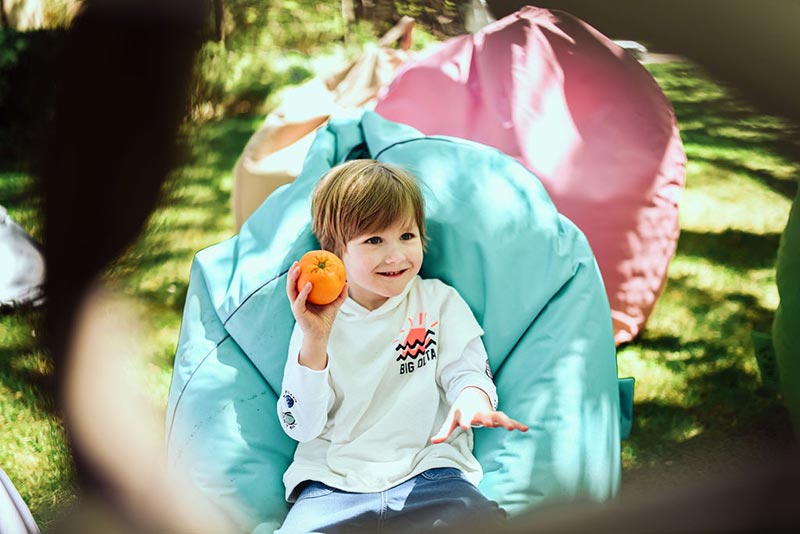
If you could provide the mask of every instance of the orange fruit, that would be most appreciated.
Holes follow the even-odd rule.
[[[342,291],[346,280],[345,266],[340,258],[331,252],[323,250],[314,250],[306,253],[299,261],[301,271],[297,281],[297,291],[301,291],[307,282],[312,282],[312,288],[307,300],[312,303],[320,305],[327,305],[334,301]]]

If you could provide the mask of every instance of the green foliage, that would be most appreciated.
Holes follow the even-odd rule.
[[[268,17],[266,30],[265,41],[280,50],[295,50],[304,54],[311,54],[332,44],[344,42],[347,29],[345,22],[342,16],[339,2],[330,0],[319,2],[307,0],[275,0]]]
[[[237,113],[255,113],[263,111],[259,108],[271,91],[275,77],[271,65],[272,58],[264,53],[258,53],[250,48],[228,49],[222,41],[204,43],[196,58],[191,98],[192,109],[196,113],[209,113],[213,115]]]
[[[418,25],[428,29],[439,38],[448,37],[465,33],[464,18],[464,12],[470,4],[470,0],[431,0],[419,1],[411,0],[407,1],[395,0],[394,5],[398,18],[406,15],[415,18]]]
[[[204,44],[196,58],[194,80],[191,97],[192,109],[196,119],[242,114],[264,114],[269,103],[268,97],[282,87],[300,82],[312,76],[311,70],[294,62],[287,70],[285,58],[289,55],[308,57],[327,53],[334,47],[344,44],[358,46],[374,37],[372,27],[365,23],[358,23],[348,29],[342,18],[338,1],[328,0],[321,2],[306,0],[274,0],[270,2],[255,0],[227,0],[225,4],[225,41],[209,41]]]
[[[420,50],[446,34],[463,32],[458,11],[463,3],[440,0],[432,4],[394,3],[396,8],[386,20],[377,20],[369,10],[363,19],[348,26],[342,18],[340,0],[224,0],[224,41],[212,40],[212,31],[206,31],[209,38],[197,55],[191,97],[192,112],[195,119],[246,114],[264,114],[272,103],[269,98],[283,87],[301,82],[316,74],[309,65],[318,57],[344,50],[351,57],[356,56],[365,43],[374,41],[407,13],[419,19],[414,30],[413,49]],[[287,61],[287,57],[304,58],[305,66],[296,60]],[[209,13],[209,27],[213,26],[213,13]]]
[[[15,32],[0,30],[0,103],[4,102],[8,97],[11,86],[12,73],[17,65],[19,58],[25,47],[25,41]]]
[[[245,41],[254,33],[258,33],[261,29],[266,27],[273,4],[273,0],[222,0],[224,9],[223,31],[226,43],[230,46],[237,46],[238,42]]]
[[[49,385],[52,369],[49,359],[40,347],[41,329],[41,312],[33,311],[14,316],[0,318],[0,438],[0,464],[18,489],[21,495],[33,512],[40,526],[45,526],[58,512],[60,506],[74,500],[76,485],[72,463],[65,439],[64,430],[53,401],[45,392],[52,389]]]
[[[42,30],[23,32],[0,30],[0,163],[4,163],[10,168],[31,170],[30,165],[43,148],[46,141],[47,127],[56,93],[56,87],[60,66],[60,61],[65,35],[64,30]]]

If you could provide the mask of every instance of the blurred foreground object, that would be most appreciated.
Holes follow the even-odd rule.
[[[378,91],[393,79],[396,69],[409,58],[414,18],[404,17],[382,37],[376,45],[367,45],[360,56],[341,70],[327,77],[318,76],[296,87],[290,88],[283,92],[281,102],[276,109],[269,113],[264,122],[248,142],[234,169],[234,183],[232,195],[232,206],[236,232],[242,224],[270,193],[278,187],[294,180],[299,173],[317,130],[333,116],[347,116],[372,107]],[[398,50],[391,47],[398,40],[400,44]]]
[[[200,530],[194,520],[208,520],[208,530],[217,532],[212,509],[196,499],[197,515],[181,513],[181,490],[168,489],[159,460],[163,444],[157,426],[150,427],[152,408],[141,401],[130,374],[135,347],[135,317],[96,286],[106,267],[134,241],[159,199],[162,182],[177,161],[176,152],[179,125],[187,114],[189,81],[209,3],[195,0],[85,0],[68,31],[58,78],[54,114],[48,130],[46,157],[37,172],[44,199],[44,248],[47,265],[45,333],[53,364],[57,399],[76,469],[78,510],[66,514],[56,531],[112,532],[118,529],[77,519],[85,503],[95,503],[133,531],[181,530],[176,523],[186,521],[186,528]],[[114,111],[124,115],[124,127],[114,127]]]
[[[584,232],[596,255],[611,306],[617,344],[632,340],[643,327],[664,287],[669,263],[675,251],[679,233],[677,204],[684,185],[686,159],[671,104],[646,69],[631,55],[585,23],[566,13],[528,7],[487,26],[476,34],[452,38],[431,53],[407,63],[377,101],[376,112],[391,120],[411,125],[427,135],[447,135],[461,137],[492,146],[517,159],[541,180],[557,208]]]
[[[715,479],[697,480],[669,490],[654,490],[639,496],[601,506],[593,505],[564,505],[541,509],[511,520],[500,532],[505,534],[636,533],[668,534],[725,532],[738,533],[791,533],[800,532],[800,516],[797,512],[798,485],[800,481],[800,451],[795,448],[777,452],[772,461],[737,468]],[[499,530],[488,530],[480,524],[473,527],[443,530],[440,534],[482,534]]]
[[[0,205],[0,313],[9,313],[23,307],[43,305],[45,299],[43,287],[45,278],[45,262],[39,245],[8,214],[4,207]]]
[[[4,471],[0,468],[0,534],[39,534],[40,531],[26,504],[22,499],[15,487]]]
[[[120,511],[116,520],[120,528],[135,527],[143,532],[231,532],[230,523],[216,507],[195,489],[185,476],[173,469],[168,471],[163,443],[162,412],[141,393],[142,376],[147,363],[146,348],[141,345],[141,325],[132,304],[102,284],[97,284],[87,295],[80,307],[70,350],[64,392],[65,417],[70,423],[72,442],[102,475],[114,492],[115,507],[103,507],[102,500],[67,514],[53,531],[75,528],[77,519],[88,522],[86,532],[102,532],[103,522],[109,520],[108,510]]]
[[[772,328],[772,340],[778,366],[781,389],[790,411],[796,436],[800,437],[800,192],[794,200],[786,227],[782,235],[778,253],[776,281],[780,297],[780,302],[776,312]]]

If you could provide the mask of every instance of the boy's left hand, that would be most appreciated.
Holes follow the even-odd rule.
[[[507,416],[504,412],[493,410],[490,400],[484,391],[475,387],[467,387],[461,392],[451,408],[445,421],[438,434],[431,439],[432,443],[437,444],[446,441],[457,427],[467,430],[473,425],[488,427],[503,427],[510,431],[517,430],[524,432],[528,430],[527,426]]]

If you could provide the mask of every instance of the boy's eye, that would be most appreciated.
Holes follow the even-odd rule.
[[[400,239],[403,240],[410,240],[414,238],[416,236],[412,233],[407,232],[407,233],[402,234]]]
[[[381,238],[376,236],[375,236],[368,238],[365,242],[365,243],[370,244],[380,244],[381,242]]]

